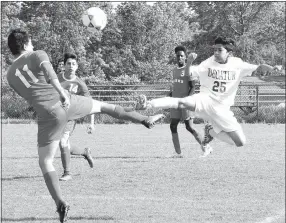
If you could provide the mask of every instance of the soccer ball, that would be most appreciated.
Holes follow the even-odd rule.
[[[91,29],[95,29],[102,30],[104,29],[107,23],[107,17],[104,11],[97,7],[92,7],[83,12],[82,21],[84,25],[85,26]]]

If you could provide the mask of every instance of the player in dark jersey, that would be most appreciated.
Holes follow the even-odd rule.
[[[90,97],[90,94],[85,82],[75,75],[78,68],[77,59],[77,55],[70,53],[66,53],[64,56],[64,60],[58,62],[58,68],[57,68],[59,80],[64,89],[68,90],[70,93],[87,97]],[[90,167],[93,168],[94,161],[93,160],[90,149],[87,146],[86,148],[82,147],[77,147],[73,145],[71,146],[69,138],[72,135],[76,125],[76,120],[69,120],[67,124],[62,137],[60,141],[60,145],[61,157],[64,172],[60,179],[62,181],[67,181],[72,178],[70,173],[71,167],[71,158],[70,160],[71,155],[81,156],[87,160]],[[94,129],[94,113],[90,117],[90,124],[88,125],[87,132],[91,134]]]
[[[48,55],[43,50],[34,51],[30,36],[25,30],[15,29],[8,35],[8,46],[15,59],[9,68],[7,74],[7,79],[10,86],[34,108],[38,116],[38,146],[39,164],[47,187],[52,197],[56,204],[59,215],[60,222],[66,222],[69,206],[63,198],[59,184],[59,180],[53,164],[53,160],[65,127],[68,120],[72,120],[80,118],[90,114],[103,112],[111,116],[120,119],[129,120],[136,123],[140,123],[149,128],[152,127],[155,122],[163,117],[163,115],[148,116],[144,116],[136,112],[127,112],[120,106],[115,105],[102,102],[87,97],[71,94],[62,87],[50,62]]]
[[[190,80],[190,76],[185,74],[186,58],[187,54],[185,46],[176,46],[175,49],[176,59],[177,63],[177,67],[174,68],[172,72],[172,81],[173,79],[172,89],[169,96],[173,97],[180,98],[195,94],[195,80]],[[185,124],[186,129],[193,135],[197,142],[201,145],[202,140],[202,136],[195,130],[193,122],[194,117],[194,113],[189,110],[185,109],[176,109],[172,108],[170,111],[170,115],[171,119],[170,128],[172,135],[172,141],[175,149],[175,153],[174,157],[182,157],[181,153],[181,149],[179,140],[179,136],[177,130],[178,125],[181,120],[183,120]],[[196,58],[194,56],[193,60]]]

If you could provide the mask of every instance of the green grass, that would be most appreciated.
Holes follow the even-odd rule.
[[[97,222],[164,223],[217,223],[262,223],[285,222],[285,125],[249,124],[242,124],[249,142],[243,148],[237,148],[216,140],[211,143],[215,152],[205,159],[199,158],[201,153],[199,145],[195,141],[193,137],[189,135],[182,124],[178,127],[184,159],[167,158],[167,154],[174,152],[171,141],[169,126],[165,124],[156,126],[153,130],[146,129],[142,126],[131,124],[129,125],[96,125],[95,133],[91,136],[85,133],[85,125],[78,125],[71,140],[76,146],[86,146],[90,147],[95,158],[95,164],[94,169],[90,169],[84,159],[77,157],[72,158],[72,168],[73,180],[60,183],[64,196],[71,206],[68,222],[73,223]],[[55,211],[55,205],[47,190],[38,165],[36,142],[36,136],[37,126],[33,124],[2,125],[2,222],[49,223],[58,222],[58,217]],[[58,150],[54,164],[60,175],[62,171],[60,155]],[[202,125],[196,125],[196,129],[202,130]]]

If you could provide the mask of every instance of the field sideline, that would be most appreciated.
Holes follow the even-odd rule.
[[[72,223],[79,222],[162,223],[280,223],[285,222],[285,125],[249,124],[243,124],[248,143],[243,148],[237,148],[216,140],[211,143],[215,152],[206,158],[199,158],[201,153],[200,148],[193,138],[184,128],[183,123],[178,128],[184,158],[167,158],[173,151],[169,127],[167,124],[160,124],[149,130],[140,125],[130,124],[124,125],[96,125],[95,133],[91,136],[85,133],[85,125],[78,125],[71,140],[75,145],[80,146],[90,147],[95,158],[95,169],[90,169],[84,159],[77,157],[72,157],[72,168],[73,180],[66,182],[60,182],[64,196],[71,205],[68,222]],[[47,191],[38,163],[36,144],[36,136],[37,126],[33,124],[9,124],[2,126],[2,222],[48,223],[59,222],[54,203]],[[60,175],[62,171],[59,150],[55,160],[55,166]],[[195,125],[202,132],[202,125]]]

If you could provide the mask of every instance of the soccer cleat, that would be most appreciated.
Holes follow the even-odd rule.
[[[142,121],[142,124],[146,127],[150,129],[154,127],[156,123],[156,122],[165,117],[163,114],[156,114],[158,115],[148,116],[148,118],[146,120]]]
[[[143,95],[139,95],[137,99],[137,102],[135,108],[137,110],[146,110],[147,108],[147,98],[146,96],[142,94]]]
[[[72,179],[71,175],[68,173],[64,173],[59,180],[62,181],[67,181]]]
[[[59,214],[59,219],[61,223],[62,223],[67,221],[67,215],[70,208],[70,206],[64,203],[62,203],[58,206],[57,211]]]
[[[208,144],[204,145],[200,145],[202,146],[203,153],[204,154],[199,157],[203,158],[206,157],[213,152],[213,148]]]
[[[89,148],[85,148],[85,153],[83,155],[84,159],[86,159],[90,167],[93,168],[94,162],[94,161],[91,155],[91,150]]]
[[[213,128],[210,124],[206,124],[204,130],[204,139],[202,144],[205,145],[209,143],[213,140],[213,137],[209,134],[211,133],[209,133],[212,128],[213,130]]]

